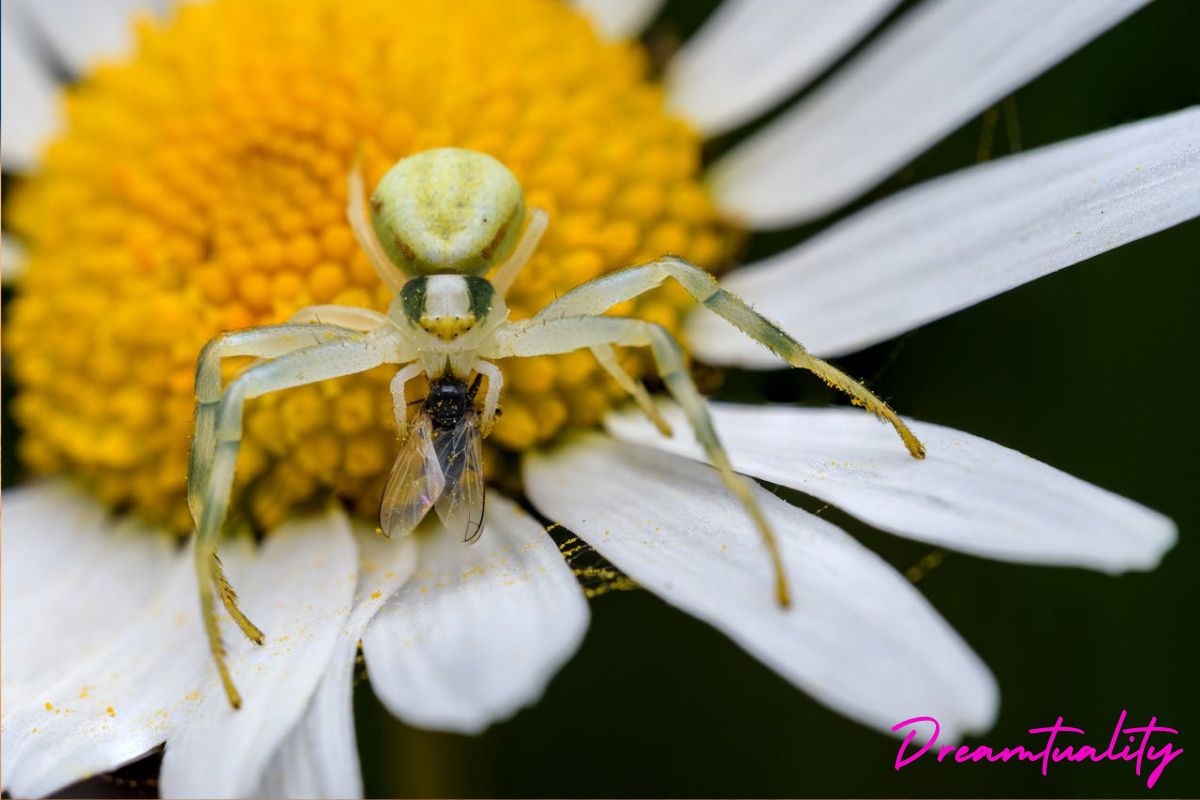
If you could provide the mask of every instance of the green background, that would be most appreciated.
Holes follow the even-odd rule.
[[[1060,714],[1103,746],[1123,708],[1141,725],[1152,715],[1181,732],[1175,743],[1191,752],[1200,719],[1196,679],[1197,543],[1198,407],[1200,391],[1193,331],[1200,286],[1200,221],[1194,221],[1075,266],[839,362],[909,416],[955,427],[995,441],[1168,514],[1179,523],[1180,541],[1156,572],[1115,577],[1077,570],[1001,564],[953,553],[917,584],[922,591],[993,669],[1003,693],[997,726],[977,742],[999,746],[1030,742],[1025,729],[1051,724]],[[714,796],[1140,796],[1149,792],[1128,763],[1052,765],[1048,778],[1031,764],[918,764],[894,772],[897,741],[841,718],[795,689],[713,630],[641,591],[611,593],[592,602],[593,623],[581,650],[551,683],[542,702],[475,738],[416,731],[389,717],[362,682],[355,698],[368,795],[633,797]],[[994,157],[1200,103],[1200,5],[1189,0],[1159,0],[1017,92],[995,126]],[[849,210],[818,223],[751,241],[751,260],[794,243],[888,192],[975,163],[989,118],[978,116]],[[729,372],[718,396],[822,404],[839,401],[801,374]],[[874,530],[832,510],[824,513],[904,571],[933,550]],[[697,28],[714,3],[672,2],[647,36],[656,51],[666,51]],[[1200,754],[1187,752],[1168,767],[1153,794],[1200,797]],[[12,479],[12,429],[5,420],[5,478]],[[711,147],[716,155],[747,132],[740,130]],[[102,795],[122,791],[111,778],[97,789]],[[1007,135],[1015,106],[1020,142]],[[154,774],[151,764],[121,774]]]

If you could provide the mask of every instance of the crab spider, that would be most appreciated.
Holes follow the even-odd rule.
[[[571,290],[526,321],[510,322],[504,297],[546,230],[548,215],[536,208],[526,217],[522,191],[515,177],[495,159],[477,152],[446,147],[402,159],[382,178],[367,207],[358,167],[349,175],[349,225],[379,276],[395,295],[386,315],[362,308],[319,306],[302,310],[288,323],[226,333],[206,345],[199,358],[196,380],[197,407],[188,483],[189,508],[197,528],[194,553],[204,625],[218,673],[233,708],[241,702],[227,666],[214,605],[217,597],[247,637],[262,645],[264,634],[242,613],[215,551],[228,508],[246,400],[271,392],[368,370],[384,364],[402,365],[391,385],[397,423],[413,476],[400,475],[399,493],[410,481],[417,489],[398,500],[385,491],[385,502],[404,512],[389,532],[405,536],[450,485],[430,444],[438,426],[465,428],[477,439],[490,433],[497,411],[503,378],[495,359],[556,354],[587,348],[666,436],[671,432],[643,387],[619,365],[612,347],[648,347],[665,386],[681,408],[710,461],[758,527],[772,563],[778,604],[789,605],[787,582],[774,535],[756,503],[748,482],[734,472],[688,369],[682,348],[664,327],[638,319],[603,316],[608,309],[674,279],[701,303],[792,365],[810,371],[895,428],[913,457],[924,457],[923,446],[885,403],[845,374],[810,354],[785,332],[724,289],[706,272],[673,256],[603,276]],[[406,424],[405,382],[423,374],[453,402],[428,416],[436,422],[411,435]],[[247,355],[258,359],[221,390],[221,359]],[[481,411],[473,408],[480,375],[488,379]],[[482,504],[482,485],[477,483],[477,503]]]

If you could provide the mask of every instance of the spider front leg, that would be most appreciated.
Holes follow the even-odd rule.
[[[615,317],[578,316],[553,319],[534,318],[499,330],[488,347],[480,351],[483,357],[526,357],[557,354],[599,346],[647,346],[651,348],[657,370],[668,390],[681,407],[710,462],[718,471],[724,483],[740,501],[758,529],[768,550],[774,572],[776,597],[779,604],[785,607],[790,603],[787,580],[775,535],[758,505],[748,482],[733,471],[729,458],[716,432],[707,406],[690,375],[682,348],[666,329],[659,325],[641,320]]]
[[[210,341],[201,352],[197,363],[195,387],[196,397],[195,427],[190,457],[188,481],[188,504],[195,525],[200,521],[200,500],[207,486],[216,444],[213,437],[217,405],[221,398],[221,361],[226,358],[240,356],[272,358],[319,344],[355,336],[356,332],[340,326],[287,323],[225,333]]]
[[[373,336],[346,332],[333,340],[290,352],[249,368],[229,385],[216,404],[211,434],[213,455],[206,467],[206,479],[197,502],[198,520],[194,554],[203,622],[217,669],[231,705],[240,707],[241,700],[229,672],[215,612],[213,590],[216,585],[226,606],[243,631],[257,643],[262,644],[262,634],[239,611],[232,588],[224,578],[216,554],[216,541],[226,517],[242,433],[243,406],[246,400],[271,392],[365,371],[384,363],[408,360],[400,351],[405,347],[389,332]],[[201,404],[208,399],[212,384],[206,380],[204,393],[197,393]],[[200,372],[207,378],[213,370],[202,358]],[[311,333],[314,325],[301,326]],[[216,370],[217,388],[219,392],[219,374]],[[247,337],[257,331],[245,331]],[[220,357],[209,352],[209,358]]]
[[[798,342],[773,322],[755,311],[741,299],[727,291],[707,272],[678,258],[668,257],[647,264],[604,275],[571,290],[537,314],[534,319],[552,319],[601,314],[615,305],[638,296],[660,285],[668,278],[674,279],[699,302],[766,347],[792,366],[812,372],[831,386],[850,396],[852,402],[892,425],[913,457],[919,459],[925,456],[924,446],[887,404],[855,380],[826,362],[812,355]]]
[[[323,323],[362,332],[368,332],[391,324],[391,320],[387,315],[369,308],[330,304],[307,306],[294,313],[289,321],[293,323]]]
[[[330,305],[309,307],[296,312],[289,323],[226,333],[211,341],[202,352],[197,364],[196,387],[197,402],[188,480],[188,502],[194,525],[200,523],[200,502],[209,480],[216,444],[213,435],[217,404],[221,395],[221,361],[225,358],[239,356],[271,358],[321,343],[354,336],[356,331],[375,329],[388,321],[386,316],[368,309]],[[211,568],[219,595],[231,616],[250,640],[261,644],[264,635],[238,608],[236,594],[226,578],[221,562],[214,554]]]

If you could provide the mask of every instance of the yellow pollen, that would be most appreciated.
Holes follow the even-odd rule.
[[[528,206],[546,208],[552,221],[540,248],[508,296],[514,318],[525,318],[586,279],[670,252],[711,268],[728,260],[740,233],[718,215],[699,180],[700,140],[687,124],[665,113],[662,88],[648,79],[646,56],[636,45],[602,43],[584,19],[558,0],[407,0],[219,0],[179,6],[169,23],[139,22],[136,52],[127,63],[102,65],[65,96],[66,131],[45,150],[42,170],[16,189],[5,213],[29,251],[27,275],[10,309],[4,339],[19,390],[11,408],[23,429],[21,454],[33,471],[75,475],[112,507],[130,508],[181,533],[192,530],[184,496],[193,417],[195,360],[204,344],[223,330],[281,322],[307,304],[336,303],[385,309],[391,297],[357,247],[344,219],[347,174],[359,148],[372,186],[399,157],[432,147],[457,146],[488,152],[508,166],[523,185]],[[250,400],[234,502],[268,530],[297,508],[333,492],[367,517],[374,515],[396,448],[388,369]],[[493,448],[521,451],[546,441],[567,427],[592,425],[622,394],[587,355],[571,355],[500,364],[507,377],[502,414],[489,441],[488,468],[503,464]],[[669,287],[618,310],[677,329],[687,298]],[[645,373],[644,354],[621,356],[632,372]],[[230,364],[227,379],[246,362]]]

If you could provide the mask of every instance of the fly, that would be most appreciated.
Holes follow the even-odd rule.
[[[432,507],[448,530],[461,532],[465,542],[472,543],[481,535],[485,498],[482,464],[482,437],[475,402],[482,376],[477,374],[471,384],[449,374],[430,381],[429,392],[409,426],[407,435],[389,476],[382,498],[380,516],[383,533],[391,538],[410,534]]]

